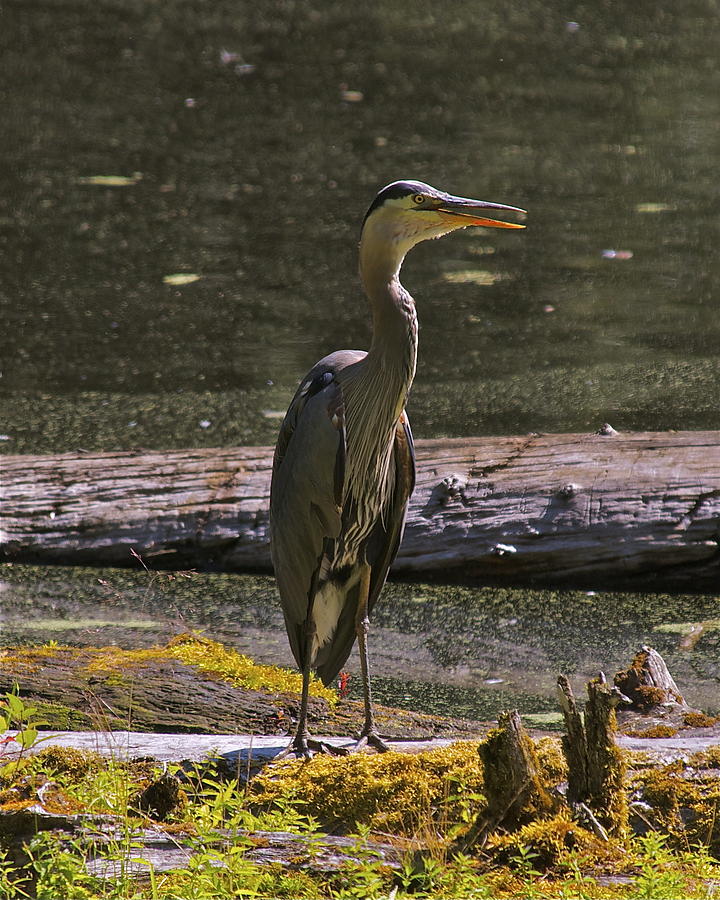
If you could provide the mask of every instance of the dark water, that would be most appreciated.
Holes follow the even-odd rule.
[[[523,206],[530,212],[525,233],[468,231],[416,248],[406,264],[403,280],[417,299],[422,328],[419,369],[409,408],[417,436],[594,430],[604,420],[621,429],[720,428],[720,317],[717,312],[720,68],[717,63],[718,4],[712,0],[675,3],[430,2],[350,3],[147,0],[5,0],[0,41],[3,125],[0,131],[0,451],[18,453],[270,443],[297,380],[314,361],[334,348],[367,346],[370,326],[355,274],[359,221],[378,187],[397,178],[419,178],[457,193]],[[445,682],[463,708],[466,689],[514,666],[515,676],[483,689],[542,695],[568,650],[574,671],[621,664],[646,631],[645,602],[631,597],[613,605],[613,652],[588,629],[572,630],[562,652],[547,650],[556,629],[544,625],[545,601],[520,592],[458,593],[442,615],[460,631],[397,625],[410,654],[429,661],[420,682]],[[241,580],[228,596],[222,579],[208,577],[189,617],[265,655],[261,612]],[[3,594],[7,637],[23,637],[28,615],[43,618],[47,579],[57,585],[52,604],[86,591],[85,577],[16,570],[27,610],[13,621],[15,587]],[[655,624],[717,619],[710,600],[651,601]],[[717,673],[678,654],[678,663],[704,694]],[[117,592],[115,611],[135,608],[135,586]],[[581,621],[582,595],[563,595],[569,618]],[[501,623],[516,618],[519,608],[534,638]],[[99,612],[84,602],[73,614],[96,622]],[[489,603],[509,608],[500,618],[482,618]],[[463,650],[458,661],[442,655],[442,644]],[[182,285],[166,279],[177,274],[200,276]],[[396,585],[400,595],[432,589]],[[392,653],[377,670],[393,674]],[[432,599],[403,609],[438,608]]]
[[[526,233],[468,231],[416,249],[403,277],[418,301],[422,327],[420,364],[410,410],[419,436],[583,430],[607,420],[620,429],[720,428],[717,302],[720,69],[717,64],[718,8],[716,2],[567,4],[464,0],[441,6],[428,0],[366,4],[360,17],[356,3],[254,2],[8,0],[0,36],[3,95],[0,186],[2,406],[5,452],[40,452],[92,448],[272,443],[278,423],[268,413],[284,408],[298,378],[316,359],[335,348],[368,346],[367,312],[355,278],[358,223],[378,187],[399,177],[418,177],[458,193],[525,206],[530,212]],[[202,276],[184,287],[162,282],[177,272]],[[92,182],[94,176],[121,176],[132,182],[120,187]]]

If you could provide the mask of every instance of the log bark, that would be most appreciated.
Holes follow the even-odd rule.
[[[683,432],[679,433],[577,434],[417,441],[418,480],[410,506],[405,537],[393,571],[481,578],[486,582],[560,584],[657,589],[716,590],[720,585],[720,432]],[[156,452],[83,453],[48,456],[5,456],[2,461],[0,544],[6,561],[136,566],[131,548],[154,564],[208,566],[229,570],[269,570],[268,500],[272,453],[269,447]]]

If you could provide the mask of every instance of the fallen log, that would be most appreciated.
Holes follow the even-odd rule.
[[[712,590],[720,587],[720,432],[638,433],[619,434],[603,428],[600,433],[417,441],[418,479],[395,572],[475,577],[486,582],[556,584],[655,589]],[[65,454],[52,456],[5,456],[2,461],[0,552],[9,561],[106,565],[136,564],[131,549],[156,565],[213,567],[226,570],[269,570],[268,500],[272,449],[258,447],[169,451]]]

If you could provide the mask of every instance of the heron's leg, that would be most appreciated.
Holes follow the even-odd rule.
[[[289,746],[275,758],[280,759],[290,754],[308,759],[312,757],[313,752],[327,753],[333,755],[347,755],[349,751],[341,747],[337,747],[311,738],[307,727],[310,675],[310,665],[308,661],[302,669],[303,682],[297,728],[294,739]],[[310,660],[310,650],[314,631],[308,628],[306,660]]]
[[[309,663],[302,667],[302,690],[298,723],[295,736],[291,745],[292,750],[309,759],[311,755],[308,745],[310,736],[307,726],[307,711],[309,696],[310,670]]]
[[[369,628],[368,607],[371,568],[368,564],[364,562],[360,577],[358,605],[356,617],[356,630],[361,666],[361,674],[363,686],[365,719],[358,742],[354,749],[359,749],[366,744],[381,752],[389,750],[388,745],[381,739],[375,723],[369,671],[369,660],[367,636]]]

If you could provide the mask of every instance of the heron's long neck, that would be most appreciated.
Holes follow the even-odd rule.
[[[373,337],[370,350],[362,361],[341,371],[345,404],[347,442],[345,490],[347,496],[354,496],[361,520],[370,525],[379,511],[385,510],[391,496],[394,473],[390,464],[398,419],[403,410],[415,372],[417,353],[417,319],[413,300],[399,283],[398,272],[406,251],[397,242],[374,239],[381,237],[378,233],[368,235],[365,228],[360,247],[360,274],[373,314]],[[367,485],[372,485],[371,497],[367,498]]]
[[[399,241],[387,241],[377,242],[363,234],[360,249],[360,272],[363,285],[371,307],[373,322],[373,337],[366,361],[367,377],[373,379],[380,378],[385,385],[383,397],[392,404],[396,419],[401,411],[415,374],[417,355],[417,318],[414,301],[399,282],[399,270],[408,247]]]

